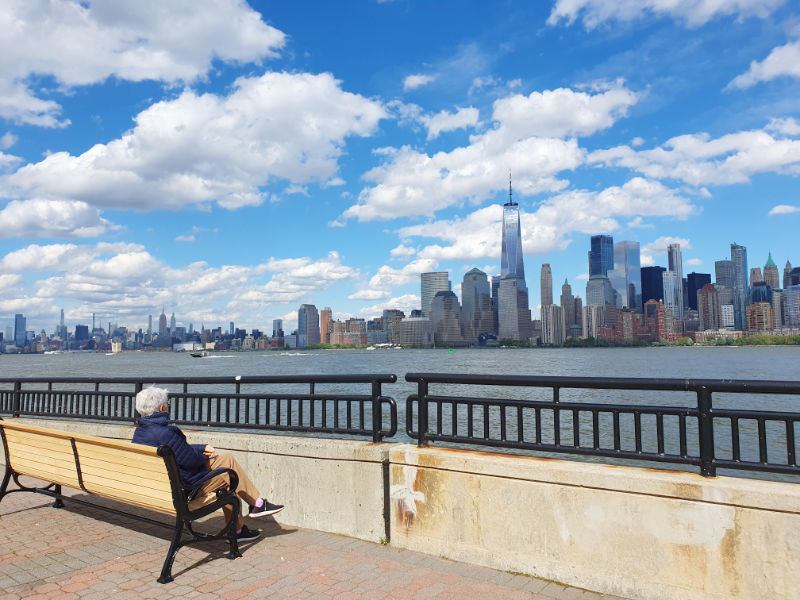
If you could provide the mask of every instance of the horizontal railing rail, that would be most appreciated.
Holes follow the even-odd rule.
[[[723,380],[469,375],[433,373],[408,373],[405,380],[417,384],[417,393],[409,396],[406,403],[406,433],[421,446],[437,441],[461,444],[641,460],[697,466],[703,476],[715,476],[717,468],[724,468],[800,475],[798,460],[800,432],[800,412],[713,407],[712,393],[743,395],[751,402],[751,394],[796,395],[800,401],[800,381]],[[561,391],[572,389],[690,392],[694,401],[686,406],[562,401]],[[494,393],[503,388],[550,388],[551,399],[503,398],[431,393],[431,385],[444,386],[489,386]]]
[[[157,377],[153,378],[0,378],[0,412],[17,416],[36,416],[134,422],[138,416],[135,409],[135,396],[144,387],[151,384],[181,388],[170,392],[170,414],[172,421],[179,425],[206,426],[237,429],[343,435],[370,436],[376,443],[397,433],[397,407],[394,398],[382,394],[382,384],[396,382],[396,376],[391,374],[360,375],[251,376],[180,378]],[[301,392],[299,386],[308,386]],[[345,387],[347,391],[335,389]]]

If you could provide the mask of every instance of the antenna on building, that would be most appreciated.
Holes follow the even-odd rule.
[[[512,189],[511,174],[511,170],[509,168],[509,199],[505,206],[513,206],[516,204],[513,202]]]

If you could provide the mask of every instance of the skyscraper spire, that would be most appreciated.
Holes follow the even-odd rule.
[[[515,204],[513,200],[512,191],[511,172],[509,169],[509,200],[507,204],[504,205],[507,206],[514,206]]]

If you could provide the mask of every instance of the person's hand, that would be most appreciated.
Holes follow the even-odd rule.
[[[204,448],[203,454],[208,457],[212,457],[215,453],[215,451],[214,447],[210,445],[206,445],[205,450]]]

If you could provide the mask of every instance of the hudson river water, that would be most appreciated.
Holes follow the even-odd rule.
[[[195,358],[186,353],[158,352],[127,352],[115,355],[91,353],[69,353],[50,355],[0,355],[0,377],[160,377],[245,376],[303,374],[361,374],[392,373],[397,375],[399,383],[383,385],[383,393],[397,400],[399,413],[397,441],[409,441],[405,434],[405,398],[415,392],[415,385],[404,381],[405,374],[411,372],[435,372],[448,373],[663,378],[759,379],[800,381],[800,347],[671,347],[568,349],[455,349],[451,352],[447,349],[306,350],[217,353],[205,358]],[[561,396],[562,401],[594,401],[695,406],[697,396],[685,393],[564,390]],[[800,411],[800,396],[759,396],[714,394],[714,406]],[[453,386],[444,391],[432,388],[432,393],[444,393],[549,399],[550,389],[464,388]],[[350,392],[346,385],[330,392]],[[369,386],[364,386],[357,388],[360,393],[369,393]]]

